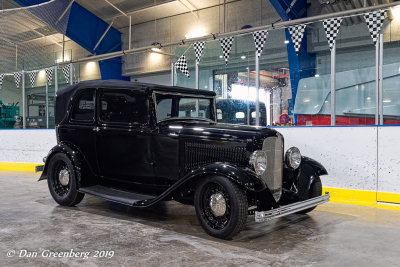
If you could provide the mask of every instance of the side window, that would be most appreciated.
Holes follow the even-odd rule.
[[[162,120],[164,119],[171,118],[172,116],[172,98],[167,98],[165,99],[161,99],[161,100],[157,102],[157,116],[158,120]]]
[[[95,104],[94,93],[94,89],[86,89],[83,93],[79,95],[75,101],[73,109],[71,118],[75,121],[89,122],[93,122],[94,120],[94,108]]]
[[[99,115],[102,122],[114,123],[133,124],[144,124],[148,122],[148,116],[149,102],[148,98],[145,94],[132,92],[128,91],[120,91],[114,90],[112,91],[103,91],[100,95],[100,110]]]

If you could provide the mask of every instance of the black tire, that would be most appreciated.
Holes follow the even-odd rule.
[[[240,187],[226,178],[219,176],[214,176],[205,179],[199,183],[195,192],[194,202],[195,206],[196,214],[201,225],[206,232],[212,236],[224,239],[230,239],[244,228],[248,214],[248,207],[247,198],[245,190]],[[225,205],[225,211],[223,215],[215,214],[211,207],[210,203],[212,196],[223,196]]]
[[[322,195],[322,183],[319,177],[316,177],[311,185],[309,190],[308,199],[320,196]],[[301,214],[305,214],[308,213],[312,211],[316,208],[316,206],[299,212],[297,213]]]
[[[49,190],[54,200],[59,204],[63,206],[74,206],[82,201],[84,194],[77,191],[77,179],[75,169],[71,161],[65,154],[61,153],[57,153],[50,159],[48,171],[48,184]],[[60,182],[59,176],[60,172],[64,170],[67,171],[69,175],[68,184],[64,185]]]

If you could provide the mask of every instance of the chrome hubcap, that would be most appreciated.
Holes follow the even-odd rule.
[[[210,200],[210,207],[213,214],[217,217],[222,216],[225,214],[226,210],[226,202],[222,194],[218,193],[211,195]]]
[[[68,170],[67,169],[64,169],[60,170],[58,177],[59,181],[62,184],[60,185],[67,186],[69,183],[70,179],[70,175]]]

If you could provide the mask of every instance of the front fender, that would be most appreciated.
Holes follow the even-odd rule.
[[[68,157],[72,162],[74,166],[76,172],[76,176],[78,179],[79,185],[81,181],[81,176],[80,174],[82,170],[82,164],[85,162],[83,157],[79,151],[80,150],[73,145],[62,142],[52,148],[49,152],[46,158],[46,160],[43,171],[39,179],[39,181],[43,180],[48,178],[48,167],[52,157],[57,153],[62,153],[68,156]]]
[[[213,163],[208,165],[200,167],[200,168],[193,170],[189,173],[182,179],[187,180],[191,180],[196,177],[206,176],[213,175],[218,175],[223,176],[233,181],[248,190],[256,192],[264,190],[267,187],[263,180],[258,177],[252,170],[227,163]]]
[[[324,166],[320,163],[315,160],[305,156],[302,156],[302,163],[309,165],[314,171],[318,176],[325,175],[329,174],[328,173]]]

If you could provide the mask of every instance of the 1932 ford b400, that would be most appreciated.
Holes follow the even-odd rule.
[[[204,230],[212,236],[229,239],[243,229],[248,215],[254,215],[256,221],[268,220],[296,212],[309,213],[316,205],[329,201],[329,194],[322,195],[321,175],[327,174],[325,168],[317,162],[301,155],[297,148],[291,146],[284,155],[284,141],[282,135],[273,129],[267,128],[216,123],[215,92],[119,81],[91,81],[76,84],[58,92],[56,100],[56,130],[58,143],[44,159],[45,165],[37,169],[43,171],[40,180],[47,179],[50,192],[55,201],[61,205],[70,206],[78,204],[86,193],[112,201],[136,207],[148,207],[161,201],[174,200],[195,206],[196,214]]]

